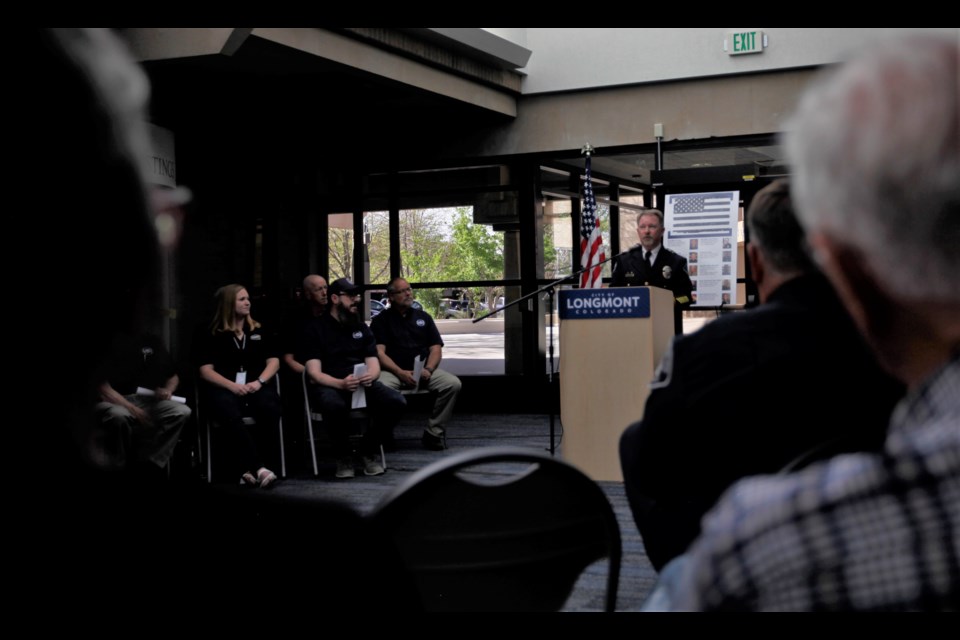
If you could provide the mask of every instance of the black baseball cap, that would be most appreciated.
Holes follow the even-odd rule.
[[[329,285],[328,293],[331,295],[341,295],[345,294],[350,295],[356,294],[361,291],[361,287],[357,286],[353,282],[346,278],[339,278]]]

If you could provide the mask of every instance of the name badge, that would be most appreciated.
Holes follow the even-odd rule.
[[[246,384],[246,371],[238,371],[236,375],[235,382],[240,385]]]

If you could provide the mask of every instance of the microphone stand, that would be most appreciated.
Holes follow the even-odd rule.
[[[614,256],[605,259],[586,268],[582,268],[568,275],[547,284],[503,306],[493,310],[482,316],[473,319],[471,323],[476,323],[542,293],[547,293],[549,297],[549,331],[548,348],[549,370],[548,380],[550,395],[550,412],[549,416],[550,424],[550,454],[555,456],[555,422],[554,391],[555,383],[553,314],[555,289],[558,285],[577,277],[586,272],[631,252],[629,249]]]

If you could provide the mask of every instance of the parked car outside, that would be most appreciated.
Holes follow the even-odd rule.
[[[457,288],[451,288],[442,290],[442,296],[439,303],[437,317],[439,319],[465,319],[472,318],[474,314],[474,309],[470,303],[470,299],[466,290]]]
[[[382,306],[382,310],[389,309],[391,305],[387,299],[378,303]],[[411,305],[412,308],[422,310],[423,308],[421,304],[417,301],[415,299]],[[376,302],[375,300],[371,302]]]
[[[473,317],[473,311],[467,301],[445,298],[440,300],[439,309],[439,317],[443,319],[464,319]]]

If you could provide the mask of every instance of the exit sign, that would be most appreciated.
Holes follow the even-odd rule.
[[[724,49],[731,55],[738,55],[754,53],[762,53],[765,42],[765,37],[762,31],[758,30],[729,31],[724,42]]]

